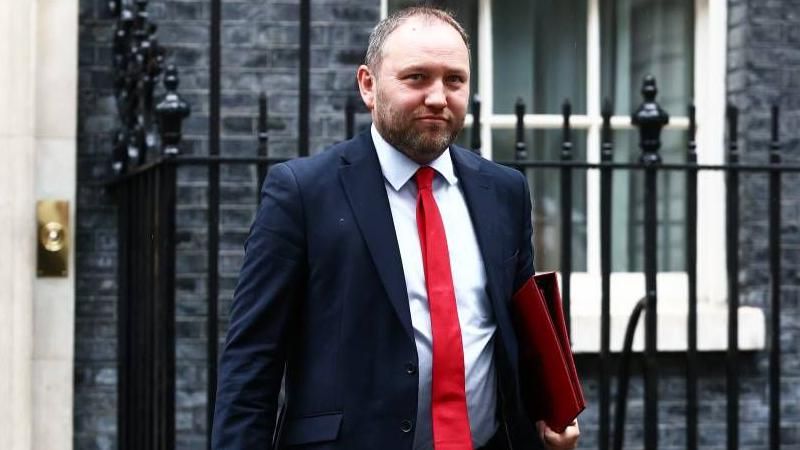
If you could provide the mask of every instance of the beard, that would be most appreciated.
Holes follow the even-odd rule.
[[[430,123],[416,122],[416,113],[408,114],[394,110],[382,101],[384,96],[379,91],[376,96],[375,121],[376,127],[384,139],[415,162],[422,164],[426,164],[434,160],[444,152],[455,140],[463,127],[464,117],[458,118],[449,113],[445,114],[437,114],[446,117],[446,121]]]

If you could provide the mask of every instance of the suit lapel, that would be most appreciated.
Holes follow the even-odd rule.
[[[451,147],[451,154],[456,172],[463,190],[473,226],[475,230],[487,277],[488,291],[496,310],[500,309],[502,302],[498,279],[501,260],[503,243],[497,240],[498,233],[497,214],[494,214],[498,201],[493,179],[481,168],[480,160],[462,150]]]
[[[517,349],[508,303],[511,299],[505,298],[501,288],[502,278],[503,247],[505,243],[499,240],[501,228],[496,212],[500,201],[497,196],[494,180],[482,168],[481,160],[463,150],[450,147],[455,169],[464,193],[483,259],[487,282],[487,291],[494,310],[496,323],[500,334],[501,354],[516,355]],[[501,382],[507,383],[502,374],[516,374],[516,356],[499,357]]]
[[[358,225],[389,299],[409,337],[413,338],[413,331],[402,263],[397,239],[380,164],[371,137],[368,133],[363,133],[342,152],[342,162],[339,169],[339,176]]]

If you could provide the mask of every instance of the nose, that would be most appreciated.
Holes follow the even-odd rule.
[[[431,108],[441,109],[447,107],[447,102],[444,83],[440,80],[437,80],[431,84],[425,98],[425,105]]]

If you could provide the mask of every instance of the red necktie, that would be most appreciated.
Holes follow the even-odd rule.
[[[418,190],[416,215],[429,303],[433,345],[432,384],[431,392],[434,450],[472,450],[472,444],[466,400],[464,355],[445,230],[432,190],[432,182],[435,172],[428,166],[418,169],[416,179]]]

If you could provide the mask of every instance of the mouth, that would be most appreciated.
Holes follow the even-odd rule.
[[[421,116],[416,119],[417,121],[433,123],[447,123],[448,121],[449,120],[445,117],[437,116]]]

